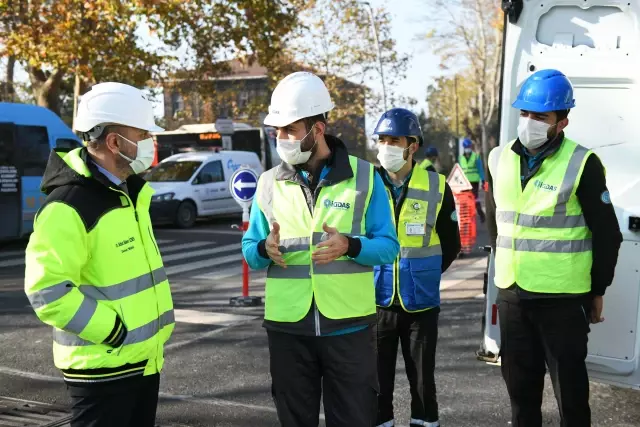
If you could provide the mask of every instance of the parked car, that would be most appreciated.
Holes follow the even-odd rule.
[[[193,226],[197,218],[219,215],[238,214],[243,211],[231,196],[229,181],[233,173],[242,166],[247,166],[259,176],[263,171],[260,160],[255,153],[242,151],[222,151],[217,153],[203,152],[182,153],[170,156],[148,171],[144,176],[156,193],[153,197],[150,212],[153,223],[170,222],[181,228],[188,228]]]

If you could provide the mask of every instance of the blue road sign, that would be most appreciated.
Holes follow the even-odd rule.
[[[239,169],[231,176],[230,186],[230,190],[235,200],[239,203],[244,204],[252,201],[256,192],[258,177],[251,169]]]

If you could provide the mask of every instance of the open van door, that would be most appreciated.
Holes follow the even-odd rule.
[[[503,8],[506,12],[500,132],[499,144],[505,144],[516,137],[519,112],[510,106],[521,85],[529,75],[540,69],[555,68],[566,74],[573,84],[576,106],[569,115],[570,124],[566,132],[570,138],[594,150],[606,167],[608,187],[624,239],[621,247],[614,281],[604,297],[604,322],[590,327],[588,365],[591,379],[626,387],[640,388],[640,321],[639,317],[640,297],[640,195],[640,0],[545,0],[527,1],[503,1]],[[489,286],[494,286],[491,276]]]

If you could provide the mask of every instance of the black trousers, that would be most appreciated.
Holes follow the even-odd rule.
[[[160,374],[143,376],[121,380],[113,383],[93,384],[85,387],[67,386],[72,400],[72,414],[71,427],[154,427],[158,399]]]
[[[317,427],[319,422],[320,400],[323,393],[324,414],[327,427],[371,427],[375,425],[375,419],[378,387],[375,352],[375,339],[372,327],[368,327],[364,330],[342,335],[320,337],[296,335],[268,330],[268,337],[272,383],[272,393],[281,427]]]
[[[475,204],[477,212],[482,223],[483,222],[485,221],[485,214],[478,199],[479,191],[479,182],[471,182],[472,190],[472,192],[476,200]]]
[[[542,427],[541,406],[543,397],[545,362],[549,371],[559,409],[562,427],[588,427],[592,424],[589,403],[589,384],[585,361],[587,354],[587,345],[589,329],[589,305],[582,299],[565,298],[510,301],[500,300],[499,305],[499,318],[501,333],[502,374],[505,381],[511,402],[513,427]]]
[[[411,419],[430,422],[434,422],[439,420],[434,371],[435,371],[435,358],[438,330],[439,307],[417,313],[407,313],[402,308],[378,308],[377,348],[378,352],[378,372],[380,384],[380,392],[378,400],[378,413],[376,425],[380,425],[394,419],[393,397],[398,349],[398,341],[400,341],[407,376],[410,384],[411,400]]]

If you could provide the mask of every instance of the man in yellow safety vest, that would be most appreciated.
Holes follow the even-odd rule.
[[[568,78],[557,70],[546,69],[535,72],[525,81],[513,106],[521,111],[517,139],[492,150],[489,157],[489,177],[490,193],[487,198],[490,232],[495,253],[495,283],[499,290],[499,318],[501,334],[502,372],[511,401],[513,427],[538,427],[542,426],[541,407],[546,367],[550,372],[563,426],[587,427],[591,425],[588,376],[585,364],[589,324],[602,322],[603,294],[612,281],[622,237],[606,184],[604,166],[593,152],[566,137],[563,130],[569,125],[568,111],[575,106],[572,86]]]
[[[481,222],[485,222],[485,215],[478,198],[479,194],[479,190],[484,181],[484,168],[481,156],[478,155],[473,149],[473,144],[471,140],[465,137],[462,144],[463,146],[463,152],[459,157],[459,164],[465,174],[471,185],[473,194],[476,200],[476,210],[480,218]]]
[[[371,164],[349,155],[343,141],[326,133],[327,113],[334,107],[327,89],[320,77],[307,72],[298,72],[285,77],[274,90],[265,124],[277,128],[277,151],[284,162],[260,176],[251,212],[249,228],[243,239],[243,254],[252,269],[267,268],[264,326],[267,330],[270,356],[273,398],[283,427],[317,427],[322,393],[327,427],[368,427],[375,423],[378,386],[374,335],[372,328],[376,322],[373,266],[393,262],[399,250],[396,232],[389,220],[391,213],[383,182]]]
[[[72,427],[95,426],[154,427],[160,375],[163,364],[163,346],[174,329],[174,312],[169,284],[153,233],[149,212],[153,190],[138,174],[149,168],[154,156],[154,146],[150,132],[163,130],[154,124],[152,105],[141,91],[128,85],[108,82],[95,85],[81,98],[75,122],[75,130],[80,131],[88,146],[67,152],[52,152],[42,180],[42,189],[48,196],[37,214],[26,252],[25,291],[38,318],[53,328],[53,356],[56,367],[61,370],[72,400]]]
[[[400,255],[394,262],[375,267],[376,299],[378,307],[378,371],[380,382],[377,427],[390,427],[394,425],[393,397],[398,345],[400,341],[410,387],[411,401],[410,426],[436,427],[440,426],[435,381],[435,361],[440,305],[440,277],[456,258],[460,249],[460,242],[456,210],[453,194],[443,175],[424,169],[413,160],[414,155],[423,142],[423,136],[416,115],[403,108],[395,108],[383,113],[374,132],[378,137],[378,158],[381,164],[380,173],[386,185],[392,213],[391,221],[396,226],[400,244]]]

